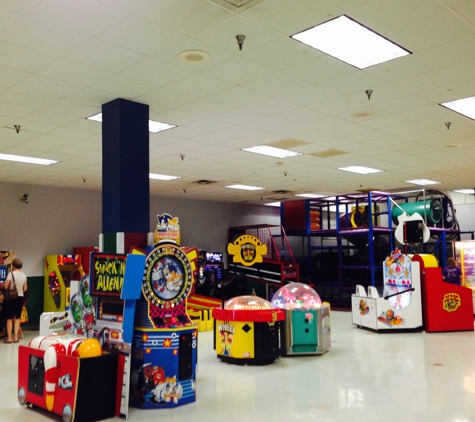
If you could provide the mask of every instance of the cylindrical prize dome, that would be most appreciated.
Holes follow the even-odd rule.
[[[251,295],[246,295],[242,296],[238,296],[228,300],[224,305],[224,309],[229,310],[268,310],[272,308],[271,303],[264,299],[257,296]]]
[[[419,214],[424,218],[424,211],[427,219],[427,223],[432,224],[436,224],[440,222],[443,214],[443,210],[440,201],[436,199],[429,199],[431,200],[410,202],[399,204],[399,207],[394,205],[392,212],[392,219],[394,224],[398,224],[398,217],[403,213],[403,209],[408,215],[412,215],[417,212]]]
[[[287,309],[293,310],[294,309],[317,309],[322,306],[322,302],[318,294],[314,289],[307,285],[302,283],[290,283],[280,288],[274,295],[271,302],[274,308]]]

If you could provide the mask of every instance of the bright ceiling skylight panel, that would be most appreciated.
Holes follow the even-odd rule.
[[[264,204],[265,206],[280,207],[281,203],[282,202],[271,202],[273,203],[268,203]]]
[[[418,185],[427,185],[440,184],[440,182],[434,181],[427,179],[412,179],[414,180],[408,180],[404,182]]]
[[[303,154],[301,153],[292,151],[265,145],[261,145],[248,148],[242,148],[243,151],[251,152],[278,158],[286,158],[295,156]]]
[[[150,179],[163,180],[170,181],[168,180],[173,180],[181,178],[182,177],[167,175],[159,174],[149,173],[149,177]]]
[[[261,190],[266,188],[253,186],[237,184],[235,185],[224,186],[227,188],[239,189],[244,190],[251,190],[249,191],[257,190]]]
[[[0,154],[0,160],[12,161],[32,164],[47,165],[51,165],[59,162],[59,161],[47,159],[36,158],[34,157],[22,156],[7,154]]]
[[[356,67],[362,69],[407,55],[411,53],[355,21],[344,15],[323,23],[307,30],[290,37]]]
[[[349,167],[337,168],[340,170],[357,173],[360,174],[369,174],[383,172],[382,170],[367,167],[361,166],[347,166]]]
[[[472,119],[475,120],[475,97],[469,97],[467,98],[461,99],[445,103],[441,103],[441,105],[452,110]]]
[[[176,127],[176,125],[172,125],[156,121],[149,120],[149,132],[153,133],[157,133],[168,129]],[[97,114],[86,118],[89,120],[97,121],[98,122],[102,122],[102,113]]]

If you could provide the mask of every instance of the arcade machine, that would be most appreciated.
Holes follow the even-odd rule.
[[[143,271],[144,263],[143,255],[127,254],[129,255],[98,253],[91,253],[90,258],[91,275],[83,276],[81,281],[71,281],[71,306],[69,310],[58,312],[43,313],[40,318],[40,335],[45,336],[55,334],[59,335],[72,334],[97,340],[105,353],[121,355],[119,362],[119,376],[116,380],[121,399],[118,412],[121,417],[128,417],[128,400],[124,399],[129,396],[130,378],[130,358],[135,308],[135,303],[141,293],[141,287],[135,277],[138,271]]]
[[[123,356],[118,354],[104,354],[99,343],[96,339],[88,339],[84,336],[63,333],[37,337],[30,341],[28,346],[19,345],[18,354],[18,397],[20,404],[37,406],[62,417],[63,422],[91,422],[118,416],[121,399],[121,390],[117,388],[118,380],[124,375],[119,372],[122,367],[119,363]]]
[[[322,303],[318,293],[308,285],[300,283],[290,283],[280,288],[274,295],[271,302],[273,307],[285,310],[286,316],[285,322],[283,355],[322,354],[329,350],[331,345],[330,307],[328,303]]]
[[[462,279],[463,286],[470,288],[472,291],[472,297],[473,309],[475,310],[475,241],[460,241],[455,243],[456,260],[459,264],[463,274]]]
[[[285,311],[281,309],[274,309],[270,302],[257,296],[248,295],[233,298],[227,301],[223,307],[215,308],[212,313],[215,320],[215,347],[218,358],[227,363],[260,365],[273,363],[281,355],[280,338],[279,334],[282,329],[285,318]]]
[[[15,253],[12,251],[1,250],[0,253],[0,285],[4,285],[12,262],[15,257]]]
[[[466,287],[445,282],[442,279],[442,270],[438,265],[436,258],[432,255],[422,255],[414,255],[413,260],[419,262],[421,270],[422,292],[422,297],[424,328],[427,332],[474,331],[472,290]]]
[[[352,322],[359,327],[364,327],[379,331],[416,330],[421,330],[423,325],[422,314],[420,268],[420,263],[403,254],[400,249],[396,249],[383,263],[384,279],[384,287],[383,294],[381,298],[375,286],[369,286],[367,293],[362,285],[356,285],[356,293],[352,295]]]
[[[171,408],[194,402],[196,398],[197,329],[186,312],[186,304],[193,282],[193,273],[198,253],[196,248],[185,251],[178,246],[180,237],[178,218],[168,214],[158,215],[158,224],[154,236],[155,246],[144,259],[144,265],[135,278],[141,280],[142,294],[136,308],[135,326],[133,338],[130,405],[141,408]]]
[[[85,275],[82,265],[81,255],[46,255],[45,259],[44,286],[44,303],[43,308],[44,312],[51,312],[64,311],[69,308],[70,294],[70,285],[72,280],[79,280]]]

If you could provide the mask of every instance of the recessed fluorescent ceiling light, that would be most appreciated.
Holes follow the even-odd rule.
[[[302,155],[302,153],[287,150],[269,146],[263,145],[256,146],[242,149],[244,151],[246,151],[261,154],[279,158],[285,158],[300,155]]]
[[[466,98],[444,103],[441,103],[441,105],[468,117],[475,120],[475,97],[470,97]]]
[[[225,186],[227,188],[239,189],[246,190],[261,190],[266,188],[260,187],[252,186],[236,184],[237,185],[233,185]]]
[[[174,176],[159,174],[149,173],[149,177],[150,179],[163,180],[172,180],[181,178],[182,177]]]
[[[4,160],[11,161],[26,163],[35,164],[46,165],[50,165],[60,162],[53,160],[36,158],[32,157],[14,155],[6,154],[0,154],[0,160]]]
[[[453,191],[459,193],[469,195],[471,194],[471,195],[475,194],[475,189],[462,189],[458,190],[455,190]]]
[[[340,170],[357,173],[362,174],[369,174],[374,173],[383,172],[382,170],[361,166],[347,166],[349,167],[337,168]]]
[[[265,204],[263,204],[267,206],[280,207],[281,203],[279,202],[274,202]]]
[[[299,41],[356,67],[361,69],[388,61],[411,53],[376,33],[344,15],[341,16],[294,35],[290,37]]]
[[[406,183],[410,183],[420,185],[425,185],[440,184],[440,182],[430,180],[426,179],[413,179],[415,180],[409,180],[404,182]]]
[[[296,194],[295,196],[303,197],[314,198],[321,198],[326,197],[323,195],[307,193],[303,193],[305,194]]]
[[[175,125],[172,125],[155,121],[149,120],[149,132],[153,133],[157,133],[168,129],[176,127]],[[86,119],[95,121],[102,122],[102,113],[97,114],[89,117]]]

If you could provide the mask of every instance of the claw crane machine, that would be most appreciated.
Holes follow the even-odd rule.
[[[472,289],[472,298],[474,309],[475,311],[475,241],[460,241],[455,243],[455,247],[456,259],[459,265],[462,272],[462,285]]]

